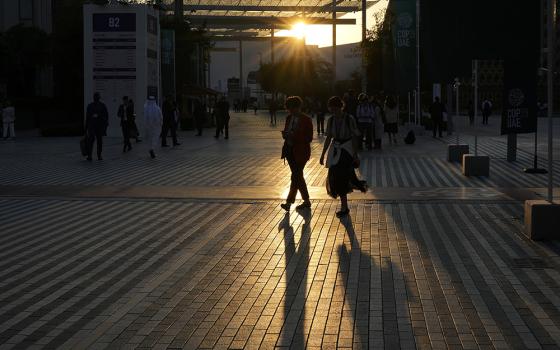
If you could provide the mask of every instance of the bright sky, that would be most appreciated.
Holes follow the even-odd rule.
[[[317,45],[320,47],[325,47],[332,46],[332,25],[308,25],[298,24],[291,30],[283,30],[276,33],[275,36],[292,36],[302,38],[302,40],[305,35],[306,45]],[[336,27],[337,31],[337,45],[361,42],[361,29],[362,23],[361,16],[361,12],[354,13],[348,13],[338,18],[352,18],[356,19],[356,25],[340,25]],[[367,26],[369,30],[374,25],[369,21],[373,21],[373,17],[376,12],[384,10],[388,5],[389,0],[381,0],[367,10]]]

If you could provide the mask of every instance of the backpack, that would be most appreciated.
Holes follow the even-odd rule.
[[[414,143],[416,139],[415,135],[413,130],[410,130],[407,134],[405,138],[404,139],[405,144],[409,144],[410,145],[414,144]]]

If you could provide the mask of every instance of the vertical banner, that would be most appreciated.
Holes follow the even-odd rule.
[[[163,96],[169,96],[167,95],[176,96],[175,70],[175,32],[172,30],[162,29],[161,34],[161,63],[162,85],[162,90]]]
[[[537,115],[537,100],[536,96],[537,84],[537,78],[535,70],[525,62],[521,61],[507,60],[504,63],[504,94],[502,118],[501,131],[501,135],[508,134],[531,133],[536,131]]]
[[[416,80],[415,81],[416,73],[416,5],[414,0],[399,0],[390,3],[388,14],[392,24],[392,28],[395,65],[395,77],[397,81],[397,88],[400,93],[407,93],[415,88]]]
[[[146,53],[147,61],[147,96],[154,96],[161,104],[158,88],[160,81],[159,82],[160,74],[160,69],[158,59],[159,43],[158,30],[159,26],[157,17],[147,14],[147,49]]]

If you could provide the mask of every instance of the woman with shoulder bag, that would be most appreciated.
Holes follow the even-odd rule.
[[[359,166],[359,159],[357,155],[358,146],[357,141],[361,134],[357,127],[355,120],[348,114],[343,112],[344,103],[341,98],[337,96],[332,96],[328,102],[328,107],[332,114],[327,123],[326,137],[319,164],[324,165],[324,157],[328,150],[326,167],[328,168],[327,187],[327,192],[331,197],[336,198],[340,195],[341,205],[341,210],[336,213],[337,217],[343,217],[349,214],[349,210],[347,200],[347,194],[353,191],[354,187],[358,188],[364,193],[367,189],[367,183],[357,178],[354,168]]]
[[[298,189],[304,202],[295,208],[300,209],[310,208],[311,204],[309,195],[303,172],[306,164],[310,157],[311,151],[310,144],[313,138],[313,124],[311,118],[301,111],[303,100],[298,96],[293,96],[286,99],[285,106],[289,113],[286,120],[282,136],[285,141],[282,150],[282,159],[287,159],[291,172],[291,178],[290,189],[285,203],[280,205],[284,210],[289,211],[291,206],[295,201],[296,196]]]

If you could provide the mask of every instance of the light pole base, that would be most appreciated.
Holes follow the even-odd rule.
[[[550,202],[543,200],[527,200],[525,203],[525,233],[531,240],[553,240],[560,239],[560,230],[558,230],[558,226],[560,214],[560,204]]]
[[[448,161],[451,162],[462,162],[464,154],[468,154],[469,152],[469,145],[467,144],[456,144],[452,145],[448,145]]]
[[[523,169],[523,171],[528,174],[547,174],[548,172],[547,170],[540,168],[527,168]]]
[[[488,177],[490,172],[490,156],[476,156],[472,154],[464,154],[462,160],[462,165],[463,175],[468,176],[483,176]]]

